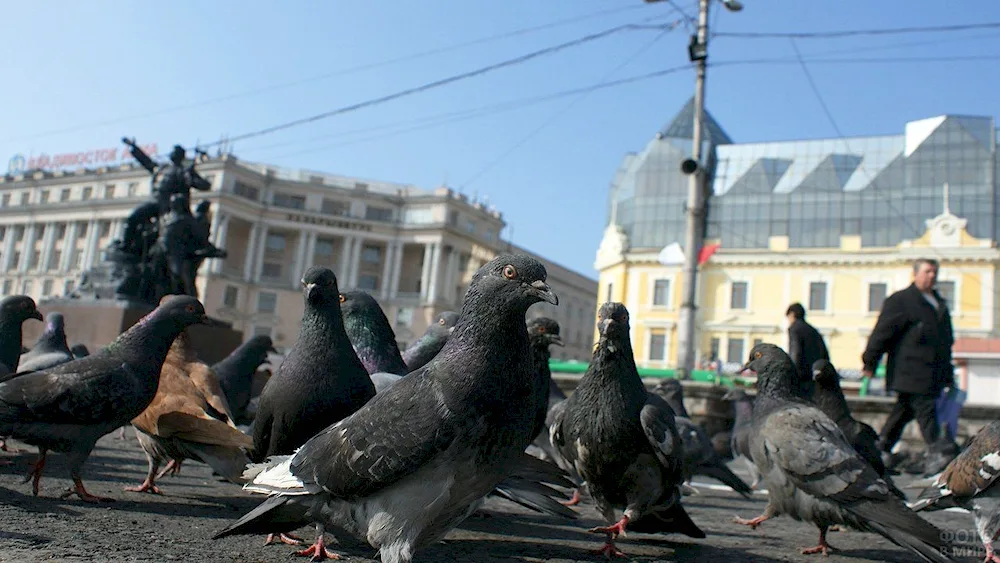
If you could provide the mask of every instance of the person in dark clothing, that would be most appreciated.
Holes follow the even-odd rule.
[[[915,418],[918,423],[929,454],[933,450],[941,432],[937,421],[936,402],[943,389],[954,387],[954,370],[952,363],[953,328],[947,303],[934,288],[939,268],[937,261],[929,259],[918,259],[913,266],[914,277],[912,285],[893,294],[886,299],[862,357],[864,377],[871,377],[883,355],[888,354],[886,370],[886,388],[897,392],[897,400],[881,431],[879,445],[888,467],[893,465],[892,449],[901,437],[904,427]]]
[[[814,383],[812,365],[819,360],[830,360],[829,354],[822,335],[811,325],[805,321],[805,308],[799,303],[792,303],[785,312],[790,323],[788,330],[789,346],[788,353],[799,375],[799,383],[800,389],[804,396],[809,398],[813,396]]]

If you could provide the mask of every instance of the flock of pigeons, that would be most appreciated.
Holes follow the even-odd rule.
[[[889,476],[874,446],[874,430],[852,418],[832,364],[817,362],[814,387],[803,387],[788,356],[774,344],[755,345],[744,368],[758,374],[756,399],[737,388],[726,394],[737,412],[731,448],[747,462],[755,481],[750,486],[729,470],[702,428],[685,411],[680,383],[671,379],[649,392],[638,375],[629,336],[629,313],[621,303],[604,303],[596,314],[599,337],[590,366],[569,398],[551,381],[549,346],[562,344],[557,323],[544,317],[525,322],[527,308],[540,301],[558,305],[542,264],[525,255],[500,255],[474,275],[460,313],[443,312],[420,340],[401,353],[389,322],[375,299],[362,291],[341,291],[332,270],[312,267],[302,277],[305,307],[297,340],[253,404],[250,379],[273,350],[269,337],[255,337],[213,367],[198,360],[186,329],[195,324],[216,325],[193,296],[166,296],[156,309],[95,354],[68,348],[61,314],[49,313],[45,331],[31,351],[21,347],[21,323],[42,317],[31,298],[15,295],[0,300],[0,435],[39,447],[39,457],[28,476],[36,496],[48,451],[66,453],[74,487],[65,493],[89,502],[109,501],[86,492],[80,471],[99,438],[131,423],[150,464],[144,483],[126,490],[160,494],[155,480],[190,458],[208,464],[218,475],[266,498],[260,505],[215,535],[268,534],[267,542],[303,543],[290,532],[310,523],[316,527],[316,542],[298,553],[316,560],[341,557],[325,544],[325,533],[358,537],[377,549],[382,563],[408,563],[417,549],[440,540],[493,495],[543,513],[572,519],[583,490],[592,497],[607,525],[589,530],[607,536],[598,554],[621,556],[614,540],[629,531],[706,537],[681,503],[695,473],[715,478],[747,497],[760,482],[767,486],[768,504],[760,516],[735,521],[755,528],[781,513],[818,526],[820,544],[802,553],[830,553],[825,533],[835,525],[880,534],[928,563],[952,561],[948,536],[915,512],[959,506],[971,508],[990,562],[1000,563],[991,546],[1000,528],[1000,421],[985,427],[909,507]]]

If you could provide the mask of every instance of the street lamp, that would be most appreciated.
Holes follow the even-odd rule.
[[[681,172],[689,176],[689,188],[684,253],[685,257],[683,269],[683,297],[678,320],[678,355],[677,366],[679,375],[683,378],[689,377],[694,367],[696,343],[695,329],[698,259],[703,240],[705,212],[705,172],[703,164],[702,146],[706,72],[708,51],[708,16],[710,0],[699,0],[698,26],[696,34],[692,35],[688,46],[689,58],[696,66],[696,79],[692,139],[692,156],[681,164]],[[732,12],[742,11],[743,5],[739,0],[721,0],[726,9]],[[649,4],[665,0],[643,0]]]

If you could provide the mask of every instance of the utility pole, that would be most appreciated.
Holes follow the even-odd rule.
[[[694,101],[692,141],[692,157],[682,162],[682,171],[689,176],[689,190],[686,210],[687,218],[684,249],[685,257],[683,269],[683,297],[678,320],[678,372],[681,378],[689,378],[694,368],[696,347],[696,310],[698,260],[704,237],[705,218],[706,172],[703,160],[703,141],[705,92],[708,46],[708,21],[710,0],[699,0],[699,14],[696,34],[692,36],[688,48],[690,60],[696,65],[696,81]],[[736,0],[722,0],[725,7],[731,11],[739,11],[743,6]]]

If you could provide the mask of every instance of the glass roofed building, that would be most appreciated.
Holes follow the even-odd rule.
[[[997,196],[997,130],[992,116],[945,115],[904,123],[897,134],[848,138],[736,143],[706,110],[705,157],[709,188],[705,229],[707,248],[715,249],[698,278],[698,357],[738,363],[757,339],[785,343],[784,310],[795,300],[806,306],[809,320],[826,334],[835,362],[854,369],[885,296],[910,284],[911,260],[924,256],[942,261],[939,290],[949,300],[957,332],[965,336],[987,336],[997,333],[994,280],[1000,224]],[[682,291],[678,244],[683,244],[688,181],[679,166],[692,152],[693,101],[689,101],[669,124],[661,129],[642,151],[626,155],[611,183],[606,231],[594,265],[600,272],[600,300],[623,301],[632,312],[633,340],[640,365],[671,368],[676,359],[675,326]]]

